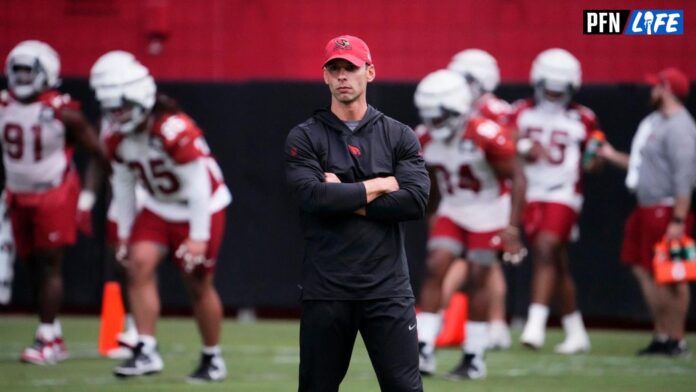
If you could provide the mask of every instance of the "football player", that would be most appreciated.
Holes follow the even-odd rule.
[[[114,168],[113,189],[119,244],[117,259],[126,264],[129,299],[140,337],[132,357],[113,369],[116,376],[125,377],[155,373],[163,370],[163,362],[157,350],[155,328],[160,306],[155,276],[156,267],[168,252],[181,271],[183,280],[190,294],[194,313],[202,339],[203,347],[199,366],[188,378],[193,381],[220,381],[226,377],[226,369],[219,345],[222,316],[221,302],[213,283],[215,264],[224,231],[225,211],[232,197],[223,180],[221,171],[211,155],[201,131],[192,119],[179,109],[173,100],[163,95],[156,95],[156,86],[146,67],[135,61],[111,68],[104,74],[95,93],[111,131],[105,143]],[[140,184],[147,192],[142,209],[138,213],[135,196],[136,184]]]
[[[555,348],[556,353],[571,354],[590,350],[590,342],[575,301],[575,288],[568,264],[567,246],[580,212],[583,200],[581,189],[581,163],[583,152],[592,132],[598,129],[597,119],[591,110],[572,101],[573,96],[581,87],[581,64],[571,53],[563,49],[554,48],[543,51],[535,58],[531,70],[531,83],[534,88],[534,98],[517,103],[511,122],[518,131],[517,150],[525,160],[524,169],[527,182],[526,205],[524,215],[524,229],[532,247],[534,269],[532,283],[531,303],[529,307],[527,321],[520,340],[527,347],[538,349],[543,346],[550,301],[555,292],[559,299],[563,325],[566,335],[565,340]],[[588,167],[595,165],[595,159]]]
[[[60,63],[58,54],[44,42],[31,40],[21,42],[10,51],[6,63],[8,90],[0,93],[0,122],[8,204],[18,256],[29,263],[37,288],[39,324],[34,344],[24,350],[21,356],[22,361],[37,364],[52,364],[68,357],[57,316],[63,296],[62,265],[66,247],[75,243],[77,228],[77,203],[80,190],[80,180],[72,161],[73,147],[78,146],[88,151],[104,170],[109,170],[109,165],[95,132],[79,109],[79,104],[68,95],[58,92]]]
[[[496,59],[489,53],[480,49],[467,49],[455,54],[447,68],[459,73],[466,79],[472,95],[472,115],[489,119],[496,122],[501,126],[506,126],[512,107],[505,101],[495,96],[494,91],[500,82],[500,73]],[[489,288],[491,297],[489,333],[489,349],[508,349],[511,344],[510,332],[506,320],[506,292],[507,286],[501,265],[495,262],[491,268]],[[451,277],[445,281],[451,281],[455,284],[462,280],[466,273],[465,262],[450,270]],[[451,292],[451,287],[445,289]]]
[[[115,254],[118,243],[116,211],[115,204],[112,198],[107,210],[106,235],[107,260],[114,265],[115,275],[121,286],[122,302],[127,313],[125,319],[124,330],[117,335],[118,347],[111,349],[106,353],[107,357],[115,359],[125,359],[131,357],[132,351],[138,343],[138,334],[133,317],[130,311],[130,304],[126,289],[127,285],[124,266],[116,261]],[[110,72],[117,71],[119,67],[128,66],[137,61],[132,54],[124,51],[114,50],[102,55],[95,63],[90,72],[90,87],[95,91],[99,88],[108,87]],[[102,173],[93,166],[87,168],[86,184],[87,185],[81,194],[78,204],[78,216],[85,216],[80,222],[91,222],[90,218],[92,209],[96,200],[96,185],[101,183]],[[112,136],[113,130],[104,117],[101,121],[100,138],[103,143]],[[140,186],[136,186],[136,208],[140,212],[145,196],[145,190]]]
[[[516,161],[514,143],[507,131],[494,122],[483,118],[471,116],[471,93],[463,77],[452,70],[439,70],[425,77],[417,87],[414,100],[424,124],[418,128],[424,157],[441,197],[428,242],[427,275],[420,294],[420,307],[422,311],[418,316],[418,327],[421,373],[432,374],[435,370],[434,343],[442,322],[439,312],[446,304],[446,299],[442,297],[442,284],[446,274],[456,258],[463,257],[468,264],[469,296],[470,300],[469,319],[466,324],[466,339],[462,362],[448,375],[452,378],[480,379],[486,376],[484,353],[487,347],[489,308],[488,293],[492,265],[498,262],[498,254],[502,249],[517,254],[520,250],[519,229],[510,223],[519,221],[519,211],[511,209],[511,197],[504,180],[522,177]],[[518,190],[516,198],[523,193]]]

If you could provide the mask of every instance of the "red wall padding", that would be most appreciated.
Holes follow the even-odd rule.
[[[159,78],[195,80],[294,79],[319,79],[324,43],[335,35],[349,33],[363,37],[372,49],[379,80],[417,80],[430,71],[446,65],[452,54],[464,48],[481,47],[498,57],[504,81],[527,81],[531,61],[537,53],[548,47],[559,46],[570,50],[582,61],[585,81],[599,82],[640,81],[647,73],[669,65],[679,66],[696,80],[696,11],[690,1],[548,0],[444,0],[439,1],[393,0],[354,0],[341,2],[326,0],[58,0],[3,0],[0,4],[0,56],[4,56],[19,41],[30,38],[46,40],[61,54],[65,76],[86,76],[91,65],[100,54],[113,48],[133,51]],[[685,9],[685,32],[684,36],[588,36],[582,34],[582,9],[630,9],[655,7]],[[147,52],[149,37],[167,36],[161,55],[152,55]]]

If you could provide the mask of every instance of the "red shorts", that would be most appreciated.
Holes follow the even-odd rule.
[[[129,242],[134,243],[144,241],[151,241],[165,246],[169,248],[172,257],[176,265],[183,270],[184,266],[184,261],[174,255],[179,246],[188,238],[189,232],[189,222],[170,222],[165,220],[158,215],[144,208],[138,215],[135,220]],[[224,233],[225,221],[225,209],[211,215],[210,237],[206,253],[206,260],[205,264],[200,265],[195,269],[210,273],[214,270]]]
[[[500,236],[500,230],[485,232],[473,232],[463,228],[450,219],[444,216],[437,216],[434,224],[431,229],[428,244],[428,249],[443,248],[450,250],[456,256],[461,256],[465,251],[478,250],[487,250],[498,251],[502,250],[502,240]]]
[[[529,241],[533,242],[538,234],[542,232],[549,232],[558,236],[563,242],[569,242],[573,227],[578,218],[578,214],[570,207],[564,204],[549,202],[529,202],[524,209],[524,231]]]
[[[17,253],[20,258],[25,258],[31,255],[35,250],[60,248],[76,243],[77,225],[76,217],[77,211],[77,202],[80,191],[80,180],[76,171],[70,171],[61,185],[41,193],[13,193],[8,191],[7,201]]]
[[[636,207],[629,216],[625,224],[623,240],[620,257],[622,262],[627,265],[639,266],[652,274],[653,270],[652,261],[654,254],[654,245],[662,239],[670,222],[672,215],[672,207],[666,206],[652,206],[650,207]],[[686,222],[685,230],[687,234],[692,232],[694,216],[689,212]]]

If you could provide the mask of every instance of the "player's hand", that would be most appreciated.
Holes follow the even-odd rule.
[[[79,231],[83,234],[88,237],[92,237],[93,235],[92,217],[91,210],[84,210],[78,209],[76,216],[77,227]]]
[[[341,181],[336,175],[336,174],[328,172],[325,172],[325,182],[328,183],[341,183]]]
[[[115,255],[116,261],[124,267],[127,267],[129,254],[129,250],[127,241],[121,240],[116,246],[116,250]]]
[[[501,233],[501,237],[503,244],[503,253],[502,257],[503,261],[515,265],[520,264],[527,254],[527,250],[524,246],[520,237],[520,229],[515,226],[507,226]]]
[[[680,240],[684,236],[685,232],[685,224],[683,223],[671,222],[667,227],[666,231],[665,236],[667,240]]]
[[[175,256],[184,261],[184,270],[186,273],[190,273],[199,265],[203,265],[206,261],[206,253],[208,244],[207,241],[201,241],[188,238],[183,242],[175,252]]]

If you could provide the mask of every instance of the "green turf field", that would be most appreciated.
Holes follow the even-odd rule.
[[[176,318],[164,319],[159,325],[158,335],[165,368],[162,374],[135,379],[120,380],[113,377],[110,370],[117,362],[99,357],[96,352],[98,320],[90,317],[62,318],[64,332],[72,358],[58,365],[43,367],[18,363],[18,354],[30,342],[36,325],[33,317],[0,316],[0,391],[174,391],[197,390],[254,391],[296,391],[298,359],[298,323],[265,321],[254,324],[239,324],[233,321],[225,321],[223,348],[230,375],[224,383],[209,385],[188,385],[183,378],[197,364],[199,345],[193,320]],[[649,332],[592,331],[592,354],[568,357],[552,354],[552,346],[561,340],[560,330],[551,330],[545,349],[539,352],[531,352],[518,346],[507,352],[493,352],[488,355],[488,380],[473,382],[452,382],[439,377],[425,379],[425,391],[603,391],[696,391],[696,361],[692,359],[636,358],[634,352],[649,341]],[[377,383],[364,348],[359,340],[342,391],[378,391]],[[460,357],[457,349],[440,350],[438,369],[441,373],[450,369]],[[696,335],[689,336],[691,347],[696,346]]]

